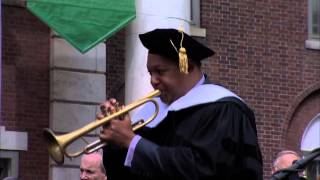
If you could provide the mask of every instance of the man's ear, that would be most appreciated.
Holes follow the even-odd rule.
[[[276,169],[273,165],[271,169],[272,175],[275,171],[276,173]]]

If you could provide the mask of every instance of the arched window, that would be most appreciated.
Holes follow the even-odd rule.
[[[315,149],[320,147],[320,112],[319,114],[315,116],[315,117],[308,125],[304,132],[301,143],[301,149],[304,154],[308,154],[311,151]],[[308,180],[319,180],[320,178],[320,157],[318,157],[308,164],[306,170],[306,174],[308,178]]]

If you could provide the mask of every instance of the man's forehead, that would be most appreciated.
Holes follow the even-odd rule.
[[[96,153],[91,153],[89,154],[85,154],[84,153],[83,158],[91,159],[102,160],[102,156],[100,154]]]
[[[83,163],[86,164],[96,165],[98,166],[102,160],[102,159],[101,155],[93,153],[94,154],[89,154],[83,155],[81,162],[82,165]]]
[[[287,160],[290,161],[299,159],[301,158],[294,154],[285,154],[281,156],[282,161],[283,160]]]

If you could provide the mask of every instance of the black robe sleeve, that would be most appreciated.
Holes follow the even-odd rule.
[[[178,137],[182,143],[173,143],[169,145],[160,145],[144,138],[137,144],[132,162],[131,172],[150,179],[183,179],[187,180],[222,179],[226,180],[230,179],[262,180],[262,160],[257,138],[254,115],[250,109],[243,103],[235,98],[220,100],[222,101],[207,104],[172,113],[170,114],[175,117],[170,120],[177,124],[174,128],[175,132],[172,138]],[[164,132],[158,136],[165,136],[166,132]]]

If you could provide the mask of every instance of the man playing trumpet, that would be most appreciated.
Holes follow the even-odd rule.
[[[158,89],[161,93],[160,97],[156,98],[159,103],[160,111],[156,118],[149,127],[144,127],[135,132],[132,129],[131,120],[128,115],[110,121],[101,132],[100,139],[110,144],[104,148],[104,163],[108,170],[108,180],[124,179],[177,180],[196,180],[215,179],[232,180],[236,179],[257,180],[262,180],[262,159],[258,142],[254,115],[241,98],[222,86],[211,84],[207,76],[203,74],[200,68],[202,60],[213,55],[213,51],[195,40],[184,32],[173,29],[156,29],[139,36],[142,43],[148,50],[147,67],[151,77],[151,84],[154,89]],[[116,111],[116,99],[110,99],[101,106],[102,113],[98,116],[101,118]],[[141,109],[141,114],[150,111],[148,105]]]

